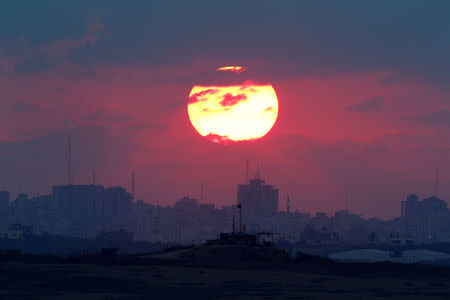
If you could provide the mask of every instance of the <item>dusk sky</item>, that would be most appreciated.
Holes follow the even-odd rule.
[[[130,171],[136,172],[136,198],[152,204],[171,205],[185,195],[199,197],[201,183],[205,191],[205,201],[221,206],[236,203],[236,185],[245,181],[245,162],[248,158],[253,171],[259,166],[261,177],[280,189],[280,207],[285,210],[287,194],[291,196],[291,207],[301,211],[333,213],[337,210],[347,208],[366,217],[392,218],[400,215],[400,203],[410,192],[426,198],[435,192],[435,169],[439,168],[438,196],[446,201],[450,198],[450,1],[407,1],[33,1],[10,1],[0,3],[0,189],[37,195],[50,193],[53,184],[67,184],[66,157],[66,138],[72,137],[73,181],[80,184],[90,183],[92,170],[96,168],[97,184],[130,186]],[[270,133],[255,142],[216,144],[199,135],[190,123],[187,111],[189,93],[194,85],[229,82],[229,75],[214,70],[227,65],[245,66],[247,71],[234,75],[233,79],[273,85],[279,100],[279,117]]]

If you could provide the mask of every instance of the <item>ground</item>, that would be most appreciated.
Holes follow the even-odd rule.
[[[138,299],[142,298],[163,299],[202,299],[206,298],[233,299],[261,298],[266,299],[365,299],[390,297],[390,299],[444,299],[450,295],[450,282],[434,277],[427,279],[385,278],[366,276],[362,277],[304,273],[296,271],[252,270],[245,270],[155,265],[130,265],[126,266],[114,265],[70,264],[36,264],[16,262],[5,262],[0,265],[0,299]]]

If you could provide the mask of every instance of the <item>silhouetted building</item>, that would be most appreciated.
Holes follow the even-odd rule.
[[[199,207],[199,203],[197,199],[192,198],[185,196],[177,202],[175,203],[174,208],[177,209],[187,210],[191,210],[195,209]]]
[[[22,239],[26,237],[30,236],[33,234],[33,230],[32,226],[19,224],[12,224],[14,225],[10,225],[7,231],[4,231],[0,232],[0,238],[7,239]]]
[[[364,220],[360,216],[356,214],[352,214],[347,210],[342,210],[335,212],[334,217],[332,221],[332,225],[330,229],[335,232],[339,232],[341,238],[346,240],[350,242],[361,242],[367,239],[367,235],[362,224],[364,224]]]
[[[1,218],[5,218],[8,215],[9,211],[9,200],[10,196],[9,192],[5,191],[0,191],[0,216]]]
[[[123,187],[111,187],[106,189],[100,185],[66,185],[62,186],[57,186],[53,187],[53,196],[58,208],[59,215],[63,217],[75,220],[81,220],[86,218],[99,217],[116,217],[128,215],[131,209],[131,194],[126,191]]]
[[[133,233],[131,232],[123,231],[125,230],[121,229],[120,230],[108,232],[103,232],[97,235],[96,239],[98,240],[110,242],[125,243],[134,241],[133,240]]]
[[[32,216],[32,206],[26,194],[19,194],[12,204],[13,212],[13,222],[18,223],[26,224],[30,224]]]
[[[450,232],[449,228],[450,222],[450,216],[446,202],[434,196],[425,199],[422,201],[423,229],[423,233],[426,242],[435,242],[450,241]]]
[[[277,189],[270,185],[266,185],[264,180],[263,180],[258,177],[249,181],[249,184],[239,184],[237,192],[237,201],[242,207],[242,215],[244,220],[243,222],[250,231],[254,231],[261,226],[269,226],[267,219],[275,215],[278,211],[278,189]]]
[[[81,221],[86,218],[101,215],[103,210],[104,187],[99,185],[62,185],[53,187],[53,197],[58,209],[58,213],[61,217],[73,220]]]
[[[405,235],[411,238],[417,242],[437,242],[450,241],[450,214],[446,202],[434,196],[427,198],[420,202],[416,195],[412,194],[407,197],[406,201],[402,201],[402,212],[401,214],[403,222]]]
[[[102,215],[108,217],[121,217],[126,216],[130,213],[131,209],[132,201],[132,195],[128,192],[127,192],[125,188],[121,187],[111,187],[105,190],[105,194],[103,198],[102,209]]]
[[[111,187],[106,189],[100,185],[63,185],[53,187],[53,200],[56,206],[57,217],[60,223],[56,232],[60,234],[67,234],[80,237],[92,237],[100,231],[105,230],[113,230],[123,228],[128,221],[127,217],[130,213],[132,204],[131,195],[122,187]]]
[[[423,222],[423,215],[422,206],[416,194],[410,194],[405,201],[402,201],[402,207],[401,214],[404,224],[405,230],[405,234],[409,237],[413,238],[415,240],[422,240]]]

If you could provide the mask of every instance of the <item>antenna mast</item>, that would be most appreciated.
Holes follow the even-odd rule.
[[[135,195],[135,174],[133,171],[131,174],[131,186],[132,192],[131,190],[132,195],[131,195],[132,197],[132,201],[134,201]]]
[[[288,194],[287,203],[287,213],[290,213],[290,198]]]
[[[349,212],[350,211],[349,206],[349,195],[348,191],[346,191],[345,198],[345,204],[346,210]]]
[[[243,232],[242,217],[242,205],[240,204],[238,204],[237,207],[239,210],[240,226],[240,232]]]
[[[203,202],[204,188],[203,184],[201,184],[200,199],[201,204]]]
[[[440,169],[436,168],[435,173],[435,190],[434,192],[436,197],[438,196],[439,182],[439,170]]]
[[[71,138],[72,137],[68,136],[67,145],[68,154],[67,169],[67,177],[69,187],[71,184],[72,186],[72,178],[71,161]]]
[[[235,216],[233,213],[232,220],[232,231],[234,234],[235,230]]]

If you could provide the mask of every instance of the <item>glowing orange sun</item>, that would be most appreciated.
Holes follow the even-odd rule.
[[[204,137],[208,137],[212,142],[223,143],[231,141],[242,141],[255,140],[264,136],[268,133],[275,123],[278,115],[278,100],[274,88],[269,84],[261,85],[248,81],[242,84],[218,86],[219,85],[207,86],[203,86],[197,85],[193,87],[189,95],[189,100],[187,106],[188,114],[193,127]],[[232,66],[217,69],[221,71],[228,70],[235,72],[243,67]]]

